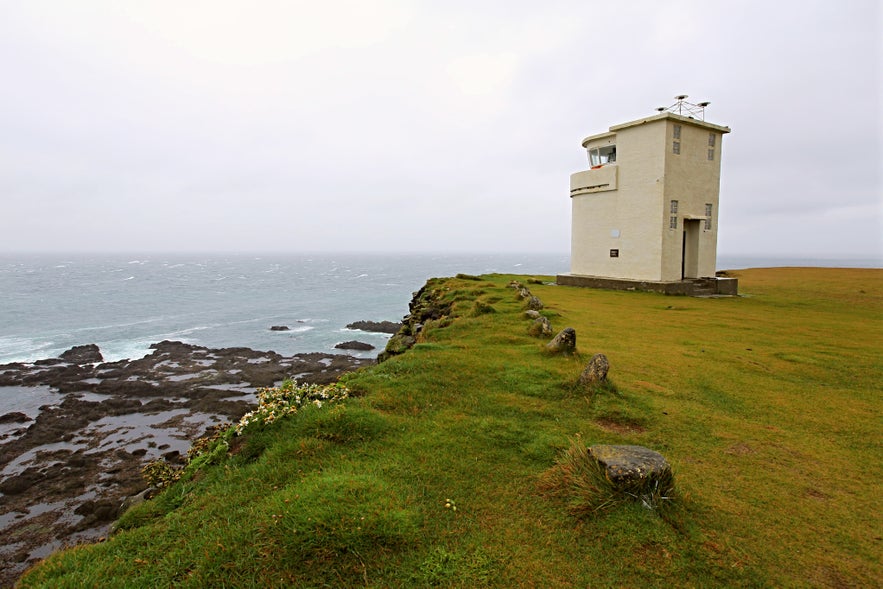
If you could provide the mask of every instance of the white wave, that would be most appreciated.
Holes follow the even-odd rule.
[[[59,347],[54,341],[44,339],[17,337],[0,337],[0,364],[16,362],[31,362],[49,357],[56,357],[68,348]]]
[[[156,336],[165,339],[176,338],[178,337],[191,335],[197,332],[213,329],[223,326],[220,324],[211,324],[207,325],[200,325],[170,332]]]
[[[274,332],[279,334],[292,333],[302,333],[310,331],[315,329],[315,326],[304,325],[300,325],[295,327],[291,327],[287,330],[282,330]]]
[[[134,276],[130,276],[127,278],[123,279],[123,281],[127,281],[132,280],[136,277]]]
[[[137,340],[121,340],[106,342],[100,342],[98,345],[105,362],[114,362],[125,359],[132,360],[140,359],[152,353],[152,351],[149,346],[156,342],[141,339]]]
[[[73,333],[78,333],[90,331],[96,331],[119,328],[122,327],[130,327],[138,325],[143,325],[157,322],[162,320],[162,317],[156,317],[148,319],[131,322],[111,324],[78,328],[73,330]]]

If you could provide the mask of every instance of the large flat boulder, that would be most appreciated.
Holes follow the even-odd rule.
[[[671,474],[670,467],[665,458],[660,454],[643,446],[631,445],[596,445],[588,448],[589,453],[605,470],[608,478],[614,485],[631,484],[637,481],[646,480],[660,479]]]

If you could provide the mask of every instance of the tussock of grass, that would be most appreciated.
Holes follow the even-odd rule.
[[[669,468],[657,477],[635,478],[616,483],[611,481],[602,465],[592,457],[584,443],[580,439],[571,440],[570,446],[557,461],[556,465],[544,473],[540,479],[539,488],[544,494],[563,500],[566,504],[569,512],[576,517],[594,517],[605,513],[623,504],[635,502],[650,510],[665,510],[673,506],[677,498],[673,475]]]

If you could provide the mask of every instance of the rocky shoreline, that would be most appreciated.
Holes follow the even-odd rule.
[[[164,341],[151,346],[153,353],[141,359],[104,362],[97,345],[76,346],[55,359],[0,365],[0,409],[0,421],[0,587],[10,586],[27,566],[61,546],[103,538],[126,498],[138,495],[148,488],[140,473],[144,464],[160,458],[174,462],[182,459],[191,442],[219,424],[236,421],[256,404],[256,390],[292,378],[300,382],[323,384],[334,381],[343,373],[375,361],[342,354],[310,353],[284,357],[272,351],[264,352],[243,348],[212,349],[178,342]]]

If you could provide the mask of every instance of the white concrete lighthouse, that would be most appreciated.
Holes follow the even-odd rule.
[[[559,276],[558,283],[613,288],[630,288],[680,294],[700,293],[735,294],[736,281],[715,279],[716,265],[722,139],[731,129],[704,121],[705,103],[691,104],[685,95],[676,97],[676,103],[655,115],[610,127],[608,132],[588,136],[581,144],[587,150],[589,169],[572,174],[570,182],[572,208],[571,273]]]

